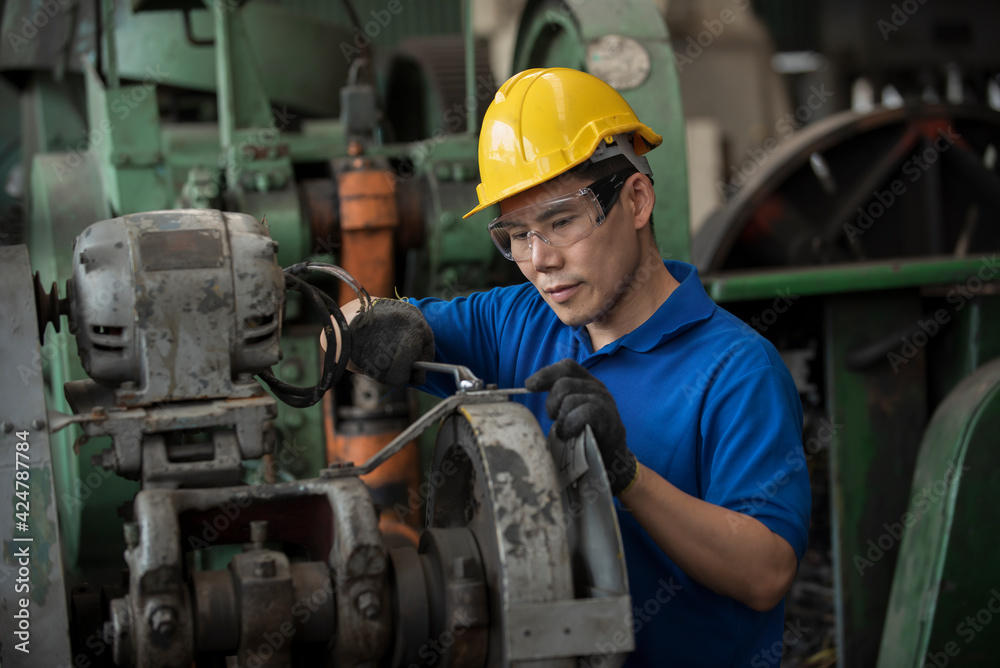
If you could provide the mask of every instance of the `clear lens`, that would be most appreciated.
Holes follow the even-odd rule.
[[[488,229],[496,246],[506,258],[516,261],[528,259],[531,255],[531,249],[536,237],[542,241],[556,247],[568,246],[588,236],[605,218],[591,189],[584,189],[574,194],[538,203],[518,210],[497,218],[489,225]]]

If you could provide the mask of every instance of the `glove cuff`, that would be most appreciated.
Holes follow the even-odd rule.
[[[626,450],[628,456],[625,461],[625,469],[620,473],[611,473],[611,491],[614,496],[618,496],[632,488],[638,478],[638,463],[636,458],[632,452]]]

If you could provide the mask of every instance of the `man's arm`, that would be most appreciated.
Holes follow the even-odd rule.
[[[770,610],[782,600],[791,584],[797,569],[797,557],[791,545],[755,518],[707,502],[683,492],[649,468],[639,464],[636,481],[618,497],[659,547],[685,572],[698,582],[718,593],[732,598],[758,611]]]
[[[686,573],[701,584],[720,594],[730,597],[758,611],[770,610],[780,602],[789,588],[797,568],[797,556],[791,545],[757,519],[685,493],[652,470],[639,463],[627,446],[625,431],[613,397],[602,383],[576,362],[567,359],[538,371],[525,382],[529,390],[550,392],[545,407],[560,438],[570,438],[580,433],[586,425],[590,425],[601,453],[613,492],[663,551]]]

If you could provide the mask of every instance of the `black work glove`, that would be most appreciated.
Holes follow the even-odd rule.
[[[352,340],[351,361],[363,374],[392,387],[399,387],[406,384],[419,385],[425,383],[425,371],[412,369],[416,361],[433,361],[435,353],[433,332],[420,310],[408,302],[394,299],[376,299],[368,310],[355,316],[350,326]]]
[[[582,433],[585,425],[589,424],[597,442],[608,477],[612,493],[617,496],[631,486],[637,476],[637,459],[627,446],[625,428],[617,410],[615,400],[604,384],[574,360],[564,359],[558,363],[545,367],[528,378],[525,383],[527,389],[534,392],[549,391],[546,406],[547,413],[554,422],[553,428],[560,439],[567,440]]]

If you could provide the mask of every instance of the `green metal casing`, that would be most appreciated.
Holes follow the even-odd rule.
[[[1000,453],[995,446],[1000,427],[1000,360],[993,360],[966,377],[938,407],[923,437],[916,465],[908,508],[898,521],[907,528],[902,538],[878,659],[879,668],[907,667],[927,665],[993,665],[1000,654],[1000,636],[990,626],[1000,614],[1000,578],[996,573],[997,545],[996,528],[1000,514],[997,505],[988,501],[1000,486]]]

